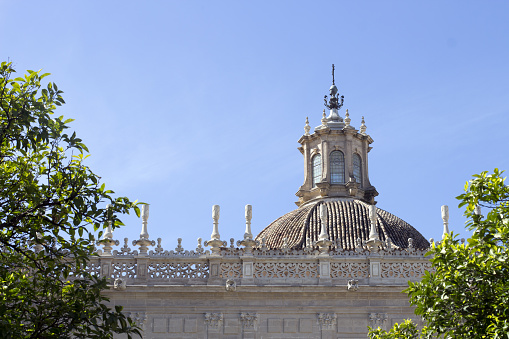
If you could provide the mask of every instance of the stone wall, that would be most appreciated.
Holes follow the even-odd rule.
[[[126,241],[121,250],[102,253],[90,263],[90,272],[111,278],[112,289],[106,292],[112,304],[120,305],[144,328],[144,338],[366,338],[367,325],[388,327],[407,318],[416,318],[405,294],[400,292],[407,287],[407,280],[417,281],[431,265],[424,254],[427,250],[411,248],[405,250],[383,247],[370,251],[362,246],[351,252],[333,248],[323,251],[311,246],[302,250],[255,248],[236,248],[232,242],[230,247],[224,246],[214,253],[204,250],[200,243],[194,251],[185,251],[179,244],[175,250],[167,251],[158,246],[152,251],[142,254],[130,250]]]

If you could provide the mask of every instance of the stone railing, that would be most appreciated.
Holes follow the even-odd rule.
[[[339,285],[356,284],[366,285],[375,284],[396,284],[406,285],[407,280],[419,280],[432,265],[424,255],[427,250],[411,249],[406,250],[381,248],[376,251],[370,251],[364,248],[353,251],[333,249],[324,252],[313,247],[300,250],[253,248],[221,247],[216,254],[202,248],[200,238],[197,248],[191,251],[183,250],[180,238],[177,247],[169,252],[160,246],[160,238],[156,249],[143,254],[132,250],[127,246],[128,242],[126,238],[123,247],[110,253],[100,252],[100,256],[92,258],[88,268],[91,273],[110,278],[113,280],[120,279],[116,284],[177,285],[221,285],[232,279],[234,284],[261,285],[294,284],[314,284]]]
[[[236,242],[232,238],[229,245],[220,238],[218,230],[219,206],[215,205],[213,209],[214,226],[211,239],[203,244],[210,247],[210,251],[204,249],[200,237],[196,249],[185,251],[179,238],[175,250],[162,249],[160,237],[156,242],[149,239],[147,230],[148,204],[142,208],[143,227],[139,239],[132,242],[132,246],[139,246],[138,250],[131,250],[128,239],[124,238],[124,245],[117,250],[112,249],[119,244],[108,227],[103,239],[98,243],[104,248],[98,251],[98,256],[91,259],[88,268],[91,273],[112,279],[115,289],[121,289],[128,285],[224,285],[227,290],[234,290],[239,285],[343,285],[355,290],[360,285],[406,285],[408,280],[419,280],[432,267],[425,254],[429,249],[417,249],[412,247],[413,240],[409,239],[409,249],[398,249],[389,242],[380,241],[377,234],[373,233],[368,241],[362,243],[358,240],[355,250],[344,250],[328,239],[324,226],[319,240],[313,243],[309,239],[304,249],[291,249],[284,245],[280,250],[267,248],[264,241],[260,242],[253,240],[250,227],[251,213],[250,205],[246,206],[246,231],[243,239]],[[156,248],[149,251],[148,246]]]

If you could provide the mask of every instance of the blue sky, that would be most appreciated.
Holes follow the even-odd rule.
[[[241,238],[244,231],[244,204],[253,204],[253,233],[258,233],[274,219],[294,209],[295,193],[303,182],[303,159],[297,148],[307,115],[312,126],[319,126],[324,99],[331,82],[331,63],[336,65],[336,82],[356,128],[364,115],[368,132],[375,141],[369,159],[369,179],[379,192],[378,205],[415,226],[427,238],[441,238],[440,205],[450,205],[450,228],[465,237],[464,220],[455,200],[472,174],[497,168],[509,170],[506,129],[509,124],[509,3],[504,1],[245,1],[0,1],[0,60],[12,60],[19,73],[27,69],[44,69],[65,93],[66,104],[59,113],[76,120],[71,126],[90,148],[89,165],[116,193],[151,204],[148,230],[153,240],[161,236],[165,249],[173,249],[181,236],[186,249],[194,249],[197,236],[208,240],[212,230],[211,205],[221,204],[220,234],[223,239]],[[125,227],[115,232],[116,239],[138,238],[142,221],[128,216]]]

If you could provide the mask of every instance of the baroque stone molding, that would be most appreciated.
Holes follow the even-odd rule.
[[[240,314],[240,318],[243,330],[250,329],[256,329],[257,325],[258,317],[258,313],[253,313],[243,312]]]
[[[145,329],[145,325],[147,318],[146,312],[126,312],[126,315],[132,319],[136,325],[140,327],[143,331]]]
[[[318,318],[318,322],[322,330],[327,330],[334,329],[336,325],[337,321],[337,315],[334,313],[319,313],[317,314]]]
[[[226,287],[226,291],[231,292],[237,291],[236,290],[236,282],[232,279],[227,279],[225,289]]]
[[[357,291],[359,287],[358,284],[358,280],[356,279],[350,279],[352,280],[348,280],[348,282],[347,287],[348,291]]]
[[[117,278],[114,280],[113,289],[118,290],[125,290],[126,288],[126,283],[125,279]]]
[[[387,313],[369,313],[369,316],[370,326],[375,329],[379,327],[385,330],[388,317]]]
[[[205,323],[209,328],[213,328],[217,329],[221,327],[223,322],[223,313],[217,312],[219,313],[205,313]]]

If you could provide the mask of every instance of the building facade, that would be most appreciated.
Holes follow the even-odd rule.
[[[418,281],[431,266],[425,255],[430,244],[417,230],[393,214],[377,208],[375,198],[379,194],[369,181],[368,156],[373,140],[367,133],[363,118],[359,130],[353,127],[347,109],[343,118],[339,114],[344,99],[339,94],[334,81],[324,102],[330,114],[323,112],[322,123],[312,133],[307,118],[303,136],[299,140],[304,161],[304,182],[297,192],[297,209],[278,218],[255,237],[251,232],[251,205],[245,206],[246,230],[241,240],[225,242],[219,234],[219,205],[212,208],[213,230],[210,241],[199,240],[195,250],[183,250],[180,238],[174,251],[161,248],[161,239],[150,240],[147,230],[148,206],[143,206],[141,238],[131,243],[139,249],[132,250],[127,238],[119,249],[113,250],[118,243],[111,232],[106,232],[100,256],[91,262],[90,271],[111,278],[112,288],[105,293],[114,305],[122,305],[143,329],[146,338],[366,338],[367,326],[387,328],[409,317],[420,323],[402,290],[408,286],[407,281]]]

